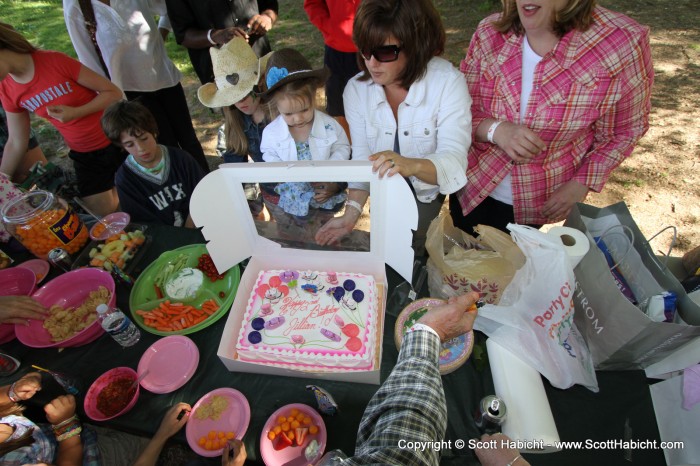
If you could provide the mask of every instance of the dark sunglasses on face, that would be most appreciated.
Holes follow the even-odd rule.
[[[369,61],[373,55],[378,62],[392,62],[397,60],[401,47],[397,45],[384,45],[375,48],[371,50],[364,49],[360,52],[364,60]]]

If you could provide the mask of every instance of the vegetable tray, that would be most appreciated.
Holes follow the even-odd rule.
[[[174,335],[184,335],[196,332],[210,326],[221,318],[231,308],[240,280],[240,272],[238,264],[222,274],[224,278],[213,281],[205,274],[204,283],[197,297],[191,301],[179,303],[162,295],[164,291],[154,285],[162,279],[162,271],[171,268],[173,264],[177,263],[186,267],[196,268],[201,254],[208,254],[205,244],[193,244],[165,252],[147,267],[143,271],[135,282],[129,298],[129,305],[132,318],[145,331],[161,336]],[[205,308],[213,302],[217,308],[203,321],[182,329],[167,331],[160,330],[153,326],[146,325],[144,317],[155,310],[160,311],[162,306],[187,305],[199,309]]]

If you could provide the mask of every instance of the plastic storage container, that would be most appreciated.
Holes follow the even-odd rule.
[[[1,213],[3,221],[8,231],[26,248],[37,257],[46,260],[50,251],[55,248],[62,248],[71,254],[77,253],[89,240],[88,230],[79,217],[68,205],[66,201],[47,191],[32,191],[26,193],[4,206]]]
[[[104,304],[99,304],[96,309],[103,328],[116,341],[121,345],[125,347],[132,346],[138,342],[141,335],[139,330],[135,325],[120,309],[115,307],[111,308]]]

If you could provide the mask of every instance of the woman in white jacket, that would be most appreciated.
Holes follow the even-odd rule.
[[[350,127],[353,160],[367,159],[373,162],[373,169],[380,177],[401,175],[411,184],[419,209],[419,225],[414,237],[414,248],[418,254],[422,254],[428,225],[438,214],[446,195],[457,191],[466,184],[467,153],[471,140],[471,100],[464,78],[456,68],[439,56],[444,51],[445,33],[439,14],[430,0],[364,0],[358,9],[353,28],[353,38],[359,50],[361,72],[348,83],[344,92],[345,113]],[[346,210],[344,216],[333,219],[317,232],[316,241],[320,244],[335,243],[352,230],[369,195],[367,185],[350,183],[348,206],[358,207]]]

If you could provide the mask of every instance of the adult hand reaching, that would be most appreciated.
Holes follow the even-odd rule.
[[[318,245],[329,245],[339,242],[342,238],[351,233],[356,223],[358,217],[346,207],[346,212],[343,216],[333,218],[324,224],[315,234],[315,240]]]
[[[464,295],[449,298],[447,304],[431,308],[420,318],[418,322],[429,326],[438,333],[442,342],[455,338],[472,330],[474,321],[477,315],[477,311],[475,305],[479,297],[478,293],[471,292]]]
[[[516,164],[525,163],[537,155],[547,147],[544,142],[539,135],[525,126],[513,123],[504,120],[497,128],[493,136],[493,140]]]
[[[273,22],[272,18],[270,16],[263,14],[257,14],[249,20],[247,25],[249,29],[249,34],[254,35],[261,36],[266,34],[272,28]]]
[[[575,202],[582,202],[585,198],[589,190],[587,186],[573,180],[569,180],[554,191],[550,197],[543,206],[542,215],[546,216],[551,222],[555,222],[563,220],[567,217]]]
[[[43,320],[47,315],[47,309],[32,298],[28,296],[0,296],[0,323],[15,324],[22,324],[26,325],[28,319],[36,319]]]

